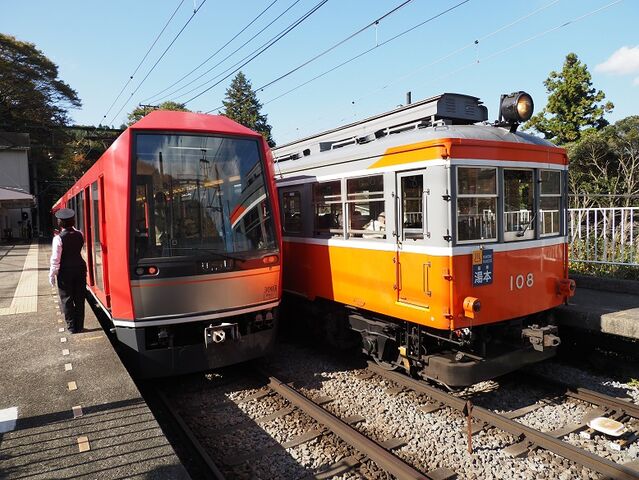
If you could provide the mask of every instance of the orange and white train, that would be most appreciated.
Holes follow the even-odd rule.
[[[284,290],[310,307],[332,338],[343,336],[343,326],[359,335],[364,352],[388,368],[404,368],[412,373],[453,387],[473,384],[555,355],[560,340],[547,312],[574,294],[574,282],[568,279],[566,220],[568,160],[565,151],[542,139],[516,131],[519,124],[532,116],[532,98],[522,91],[502,97],[499,122],[487,123],[487,109],[477,97],[447,93],[282,146],[273,151],[283,227]]]

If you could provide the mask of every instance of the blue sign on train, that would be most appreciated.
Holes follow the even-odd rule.
[[[493,280],[493,250],[483,249],[472,251],[472,286],[480,286],[492,284]]]

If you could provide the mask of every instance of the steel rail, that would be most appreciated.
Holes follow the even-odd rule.
[[[639,472],[628,467],[615,463],[574,446],[557,438],[529,427],[479,406],[472,406],[472,417],[520,438],[524,437],[533,444],[604,475],[621,480],[638,480]],[[385,370],[369,361],[368,369],[377,374],[393,381],[398,384],[424,394],[433,399],[462,413],[466,405],[466,400],[454,396],[448,393],[402,374]]]
[[[173,420],[178,426],[201,460],[207,470],[204,474],[206,479],[219,480],[226,480],[226,479],[217,466],[202,446],[186,423],[178,412],[174,409],[169,401],[166,397],[163,392],[156,388],[154,391],[160,401]]]
[[[567,383],[538,374],[528,372],[528,375],[532,377],[536,382],[553,385],[565,389],[565,395],[579,400],[618,411],[623,411],[628,415],[635,418],[639,418],[639,405],[626,400],[614,397],[568,383]]]
[[[429,476],[417,470],[400,458],[346,423],[283,382],[269,375],[269,388],[283,397],[292,404],[325,426],[344,441],[357,449],[383,469],[399,480],[420,479],[432,479]]]

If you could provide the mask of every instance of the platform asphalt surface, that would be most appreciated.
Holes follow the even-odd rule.
[[[189,477],[101,328],[90,307],[86,308],[85,332],[73,335],[68,332],[58,304],[57,290],[48,284],[48,263],[50,255],[50,244],[0,245],[0,374],[0,479],[57,479],[76,478],[99,479],[185,479]]]
[[[570,299],[568,304],[559,308],[557,318],[559,324],[584,330],[614,335],[639,341],[639,282],[594,277],[576,276],[575,278],[577,287],[575,296]]]

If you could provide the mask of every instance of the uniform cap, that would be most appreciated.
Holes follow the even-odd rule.
[[[64,208],[59,210],[54,214],[56,218],[61,220],[65,220],[73,218],[75,215],[74,209]]]

